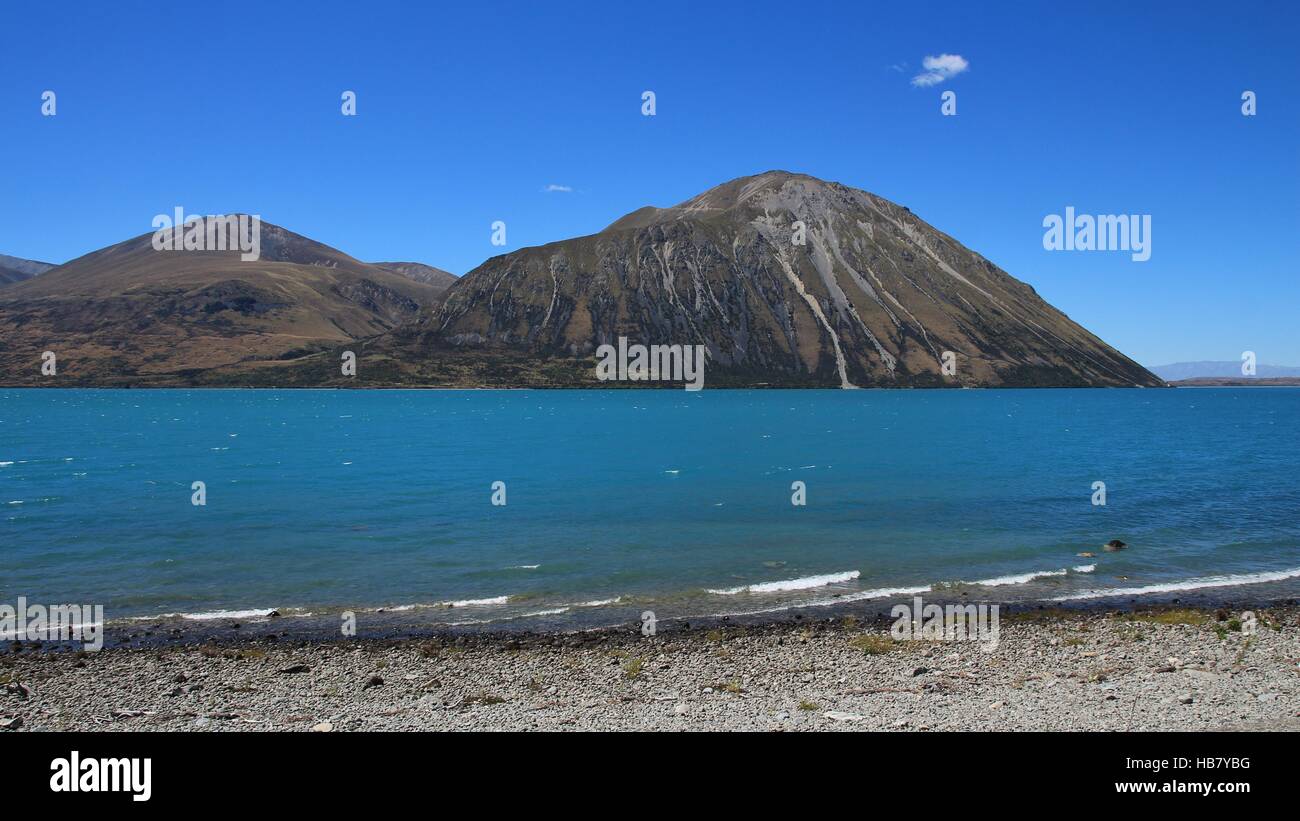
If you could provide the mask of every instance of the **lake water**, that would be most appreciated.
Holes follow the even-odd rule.
[[[103,603],[109,619],[181,613],[200,617],[277,608],[283,613],[407,607],[434,622],[496,622],[541,613],[557,624],[621,607],[670,614],[750,612],[964,584],[973,598],[1085,599],[1294,580],[1300,576],[1300,389],[650,391],[0,390],[0,602]],[[192,505],[194,481],[206,484],[206,506]],[[792,505],[793,482],[804,482],[806,505]],[[493,482],[505,482],[505,506],[493,505]],[[1116,537],[1131,547],[1103,554],[1101,545]],[[1094,505],[1094,482],[1105,482],[1106,505]]]

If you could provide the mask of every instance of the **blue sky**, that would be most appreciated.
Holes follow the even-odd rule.
[[[1243,350],[1256,350],[1260,363],[1300,365],[1300,100],[1296,99],[1298,12],[1293,3],[1239,3],[1192,8],[1174,3],[754,3],[546,4],[227,3],[206,7],[100,4],[75,12],[40,3],[6,3],[0,12],[0,253],[59,262],[149,230],[151,218],[178,205],[193,213],[251,212],[366,260],[417,260],[462,274],[503,249],[490,245],[490,222],[507,221],[509,249],[590,233],[644,204],[670,205],[732,178],[779,167],[839,181],[896,201],[1013,274],[1085,326],[1145,364],[1204,359],[1237,360]],[[1152,215],[1152,257],[1136,264],[1124,253],[1046,252],[1041,220],[1068,207],[1083,213]],[[961,55],[969,69],[932,87],[914,85],[926,56]],[[1241,93],[1249,88],[1258,96],[1258,116],[1241,116]],[[940,93],[957,92],[957,117],[940,115]],[[57,117],[40,116],[41,92],[57,93]],[[344,89],[358,93],[358,116],[339,113]],[[643,90],[657,93],[657,116],[640,115]]]

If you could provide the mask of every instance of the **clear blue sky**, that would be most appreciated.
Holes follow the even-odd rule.
[[[0,253],[59,262],[149,230],[152,217],[179,205],[194,213],[250,212],[367,260],[417,260],[462,274],[501,250],[489,244],[491,221],[506,220],[510,249],[593,232],[644,204],[670,205],[734,177],[780,167],[842,182],[894,200],[1027,282],[1082,324],[1143,363],[1237,358],[1252,349],[1262,363],[1300,365],[1300,69],[1296,68],[1300,15],[1295,3],[767,3],[751,2],[388,4],[379,2],[174,5],[7,3],[0,17]],[[1047,252],[1041,220],[1069,205],[1085,213],[1152,214],[1153,258],[1136,264],[1124,253]],[[961,54],[970,68],[934,87],[912,85],[926,55]],[[1258,116],[1242,117],[1240,95],[1246,88],[1258,93]],[[358,117],[340,115],[342,91],[358,92]],[[940,116],[940,93],[958,94],[958,116]],[[40,117],[40,95],[57,92],[57,117]],[[656,91],[658,115],[641,117],[641,92]]]

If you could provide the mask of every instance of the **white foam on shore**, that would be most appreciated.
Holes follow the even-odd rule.
[[[748,585],[733,588],[719,589],[709,589],[705,592],[717,595],[734,595],[742,593],[764,593],[783,592],[810,589],[837,583],[841,583],[858,579],[861,572],[854,570],[778,581]]]
[[[1095,589],[1042,600],[1059,602],[1118,596],[1128,596],[1245,585],[1300,578],[1300,567],[1281,571],[1211,576],[1138,587]],[[933,592],[931,585],[908,587],[878,588],[807,601],[792,601],[750,610],[665,617],[662,621],[668,621],[725,616],[750,616],[803,608],[823,607],[857,601],[913,596]],[[707,592],[722,595],[732,595],[743,592],[769,593],[804,590],[855,580],[861,576],[859,571],[840,572]],[[541,616],[558,615],[576,608],[589,608],[617,604],[625,598],[619,597],[566,604],[518,614],[479,619],[469,619],[445,623],[451,625],[476,625]],[[246,610],[222,610],[193,613],[175,613],[130,617],[125,621],[148,620],[177,617],[190,620],[247,619],[267,617],[277,609],[250,609]],[[1044,571],[1000,577],[965,584],[992,586],[1020,584],[1045,576],[1058,577],[1069,573],[1091,573],[1097,568],[1095,564],[1074,566],[1068,570]],[[428,608],[490,607],[509,604],[509,595],[486,598],[441,602],[433,604],[410,604],[386,607],[381,610],[392,612]],[[284,615],[295,616],[311,614],[281,611]]]
[[[715,613],[704,613],[691,616],[678,616],[661,619],[665,621],[720,617],[721,616],[752,616],[803,608],[822,607],[870,599],[909,596],[932,592],[932,586],[919,586],[907,588],[883,588],[861,591],[831,598],[785,603],[771,607],[742,611],[735,611]]]
[[[1069,601],[1118,596],[1129,596],[1245,585],[1285,580],[1300,577],[1300,568],[1294,568],[1290,570],[1213,576],[1189,579],[1181,581],[1155,584],[1139,587],[1096,589],[1049,599],[1049,601]]]
[[[490,606],[507,604],[510,596],[498,596],[488,598],[437,602],[433,603],[414,603],[382,607],[376,610],[380,612],[402,612],[420,609],[443,609],[476,606]]]
[[[131,622],[156,621],[163,619],[171,619],[175,618],[204,621],[209,620],[242,618],[243,619],[264,618],[275,612],[286,618],[295,618],[310,617],[316,614],[311,611],[279,608],[270,609],[224,610],[190,613],[182,613],[174,612],[125,617],[110,621]]]
[[[907,588],[882,588],[862,591],[832,599],[814,602],[809,605],[798,605],[801,606],[824,606],[847,601],[856,601],[907,595],[914,595],[932,592],[932,587],[927,585]]]
[[[1063,568],[1058,570],[1044,571],[1037,571],[1021,574],[1011,575],[963,583],[965,584],[989,587],[1024,584],[1039,578],[1061,576],[1066,575],[1067,571]]]
[[[244,618],[242,619],[265,617],[276,611],[274,607],[266,609],[230,610],[221,610],[193,613],[164,614],[171,617],[178,616],[182,618],[192,620],[207,620]],[[147,617],[151,619],[160,617]]]
[[[494,597],[480,599],[460,600],[440,603],[440,605],[454,607],[481,606],[506,605],[509,600],[509,596],[498,596]]]
[[[570,606],[553,608],[493,618],[475,619],[466,619],[442,623],[446,626],[459,626],[482,625],[513,621],[532,617],[561,614],[569,610]]]
[[[570,606],[563,606],[555,608],[546,609],[520,614],[519,618],[525,618],[537,616],[554,615],[561,614],[569,611]]]

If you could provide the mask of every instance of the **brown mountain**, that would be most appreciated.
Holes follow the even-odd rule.
[[[363,263],[342,252],[263,221],[260,260],[243,262],[238,251],[155,251],[150,233],[86,255],[0,291],[0,384],[127,384],[258,383],[277,380],[275,374],[287,361],[388,331],[440,302],[442,289],[382,267]],[[41,352],[48,350],[58,354],[57,382],[40,376]]]
[[[421,263],[413,262],[377,262],[371,264],[400,274],[410,279],[436,287],[444,291],[456,282],[458,277],[444,270]]]
[[[22,281],[38,275],[55,267],[53,264],[9,256],[0,253],[0,287]]]
[[[730,181],[671,208],[642,207],[594,235],[524,249],[490,259],[452,285],[441,307],[416,325],[405,326],[367,348],[380,360],[403,363],[402,380],[531,384],[594,384],[593,351],[623,335],[632,343],[707,345],[707,385],[884,386],[970,385],[989,386],[1160,386],[1162,381],[1048,304],[1030,287],[896,204],[866,192],[802,175],[776,171]],[[940,373],[945,351],[955,353],[956,375]],[[803,245],[795,241],[796,221],[806,226]]]

